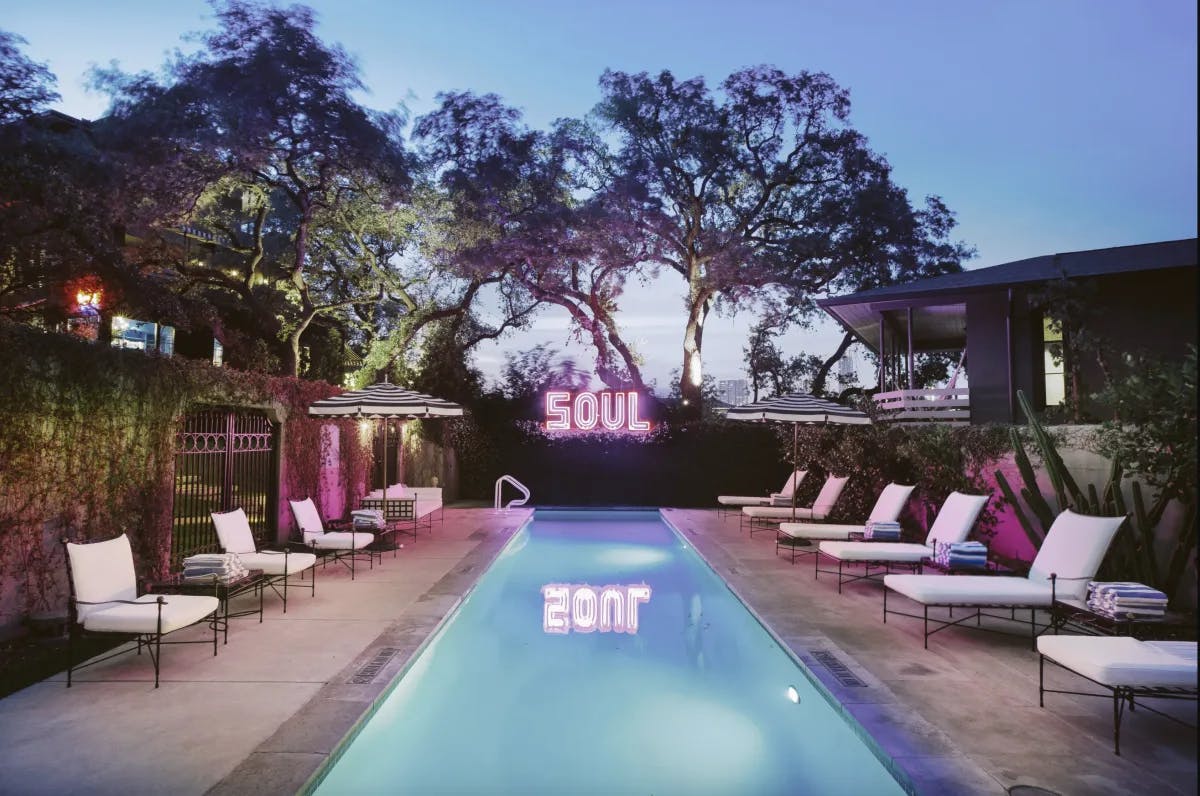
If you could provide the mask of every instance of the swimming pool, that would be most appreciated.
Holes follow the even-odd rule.
[[[515,537],[347,745],[315,790],[320,794],[410,793],[425,794],[740,794],[769,793],[889,794],[905,792],[852,725],[688,544],[653,511],[540,511]],[[596,632],[546,632],[546,584],[578,584],[649,587],[650,598],[637,604],[637,632],[601,632],[584,596],[576,622],[597,624]],[[616,598],[602,604],[615,619]]]

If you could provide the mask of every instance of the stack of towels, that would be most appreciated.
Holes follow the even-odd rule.
[[[864,538],[879,541],[899,541],[901,537],[901,527],[899,521],[868,521],[865,527]]]
[[[359,509],[351,512],[351,516],[354,530],[359,531],[364,531],[383,530],[386,526],[383,511],[379,509]]]
[[[1159,621],[1164,619],[1168,602],[1167,595],[1160,591],[1140,583],[1132,582],[1090,582],[1089,586],[1088,607],[1096,613],[1116,620]]]
[[[934,563],[945,568],[982,569],[986,568],[987,564],[988,549],[983,543],[976,541],[964,541],[951,543],[935,542]]]
[[[188,557],[183,560],[183,578],[190,581],[203,580],[215,580],[226,583],[240,579],[248,574],[248,570],[242,563],[237,555],[232,553],[222,553],[220,554],[199,554]]]

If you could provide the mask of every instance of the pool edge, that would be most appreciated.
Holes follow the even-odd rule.
[[[811,670],[808,665],[782,638],[739,591],[722,575],[708,558],[666,514],[667,508],[660,508],[658,513],[663,523],[671,529],[685,546],[694,552],[699,560],[713,573],[772,639],[792,660],[808,680],[867,747],[904,791],[911,796],[919,796],[920,792],[910,774],[885,750],[879,742],[836,696]]]
[[[368,720],[372,718],[440,632],[457,616],[462,606],[481,580],[534,519],[536,512],[530,511],[529,516],[513,530],[512,534],[498,549],[467,590],[458,596],[454,604],[432,629],[422,642],[413,650],[405,662],[357,719],[300,788],[295,793],[299,796],[311,796],[324,780],[330,770],[341,758]]]

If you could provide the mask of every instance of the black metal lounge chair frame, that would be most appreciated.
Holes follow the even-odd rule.
[[[863,580],[876,580],[880,577],[892,573],[894,568],[913,574],[921,574],[924,560],[920,560],[913,562],[906,562],[882,560],[847,560],[836,558],[838,565],[837,570],[820,568],[820,559],[823,554],[827,558],[833,558],[819,550],[819,543],[812,552],[814,556],[814,579],[819,580],[819,574],[836,574],[838,578],[838,593],[842,594],[842,585]],[[864,569],[863,574],[845,574],[845,567],[862,565]]]
[[[289,569],[287,557],[295,546],[306,551],[314,549],[302,543],[287,541],[283,550],[276,550],[268,548],[258,551],[262,553],[281,553],[284,557],[284,573],[277,575],[265,575],[261,584],[261,588],[270,588],[275,594],[281,598],[283,605],[283,613],[286,613],[290,578],[292,574]],[[315,597],[316,566],[307,568],[311,570],[311,580],[307,585],[297,584],[291,588],[309,588],[311,596]],[[303,582],[305,570],[300,570],[301,581]]]
[[[797,555],[813,555],[818,551],[819,544],[817,540],[812,540],[800,537],[788,537],[777,529],[776,537],[775,552],[776,556],[778,556],[780,548],[785,547],[791,548],[790,562],[794,565]],[[798,547],[803,549],[797,552]]]
[[[1135,700],[1151,698],[1169,700],[1198,701],[1198,688],[1166,687],[1114,686],[1101,683],[1062,664],[1043,654],[1039,654],[1039,706],[1044,708],[1044,694],[1049,693],[1079,696],[1103,697],[1111,697],[1113,704],[1113,726],[1114,754],[1120,756],[1120,731],[1126,705],[1132,713],[1138,705]],[[1096,685],[1107,690],[1108,694],[1092,692],[1052,689],[1045,686],[1044,668],[1047,661]],[[1196,729],[1196,725],[1190,724],[1180,719],[1141,703],[1140,707],[1183,726]]]
[[[78,621],[78,605],[97,605],[124,604],[147,605],[147,603],[127,600],[114,600],[97,603],[78,600],[75,593],[74,581],[71,575],[70,556],[66,554],[69,540],[62,538],[63,551],[67,562],[69,591],[68,602],[68,649],[67,688],[72,687],[74,671],[94,665],[131,651],[119,649],[82,665],[75,666],[75,649],[78,638],[82,636],[132,636],[136,644],[136,652],[140,656],[145,645],[154,667],[154,687],[158,689],[160,680],[161,648],[162,644],[208,644],[208,639],[163,641],[163,637],[175,631],[162,632],[162,611],[168,595],[158,595],[156,601],[148,604],[157,605],[157,616],[156,631],[152,633],[123,633],[103,631],[88,631],[81,627]],[[218,653],[218,616],[220,609],[219,604],[217,609],[193,624],[176,629],[182,630],[204,621],[208,622],[212,630],[212,642],[214,658]],[[217,591],[214,585],[214,598]]]
[[[1036,637],[1056,627],[1052,620],[1041,626],[1037,621],[1037,611],[1051,612],[1056,598],[1057,575],[1052,572],[1050,576],[1051,590],[1051,599],[1049,604],[958,602],[950,603],[922,603],[923,613],[919,615],[888,608],[888,589],[886,585],[883,594],[883,623],[887,623],[888,614],[920,619],[924,621],[924,648],[928,650],[928,640],[931,635],[947,628],[960,626],[979,631],[1007,634],[1002,630],[981,626],[982,617],[1024,624],[1025,620],[1016,618],[1017,609],[1029,609],[1030,638],[1031,648],[1036,649]],[[951,619],[930,618],[928,611],[932,608],[948,608]],[[970,608],[972,612],[958,618],[953,618],[953,608]],[[989,609],[1009,610],[1009,616],[985,612]],[[966,624],[972,619],[977,622],[974,626]],[[933,630],[928,629],[931,622],[936,625]],[[1091,580],[1091,578],[1080,578],[1077,580]]]

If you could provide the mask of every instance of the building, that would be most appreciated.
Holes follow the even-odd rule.
[[[737,379],[733,380],[722,380],[717,383],[717,396],[720,401],[729,406],[738,406],[748,403],[750,399],[749,385],[746,379]]]
[[[1037,410],[1063,404],[1072,393],[1079,396],[1080,416],[1095,419],[1105,415],[1089,396],[1103,385],[1103,372],[1097,356],[1075,354],[1085,341],[1072,339],[1072,326],[1086,331],[1087,343],[1111,356],[1138,352],[1165,359],[1180,358],[1197,342],[1197,238],[1180,240],[1049,255],[821,300],[821,307],[879,357],[877,401],[901,410],[912,419],[939,419],[975,422],[1018,422],[1017,390],[1023,391]],[[917,390],[911,380],[914,354],[926,352],[962,353],[969,376],[969,389]],[[1054,317],[1078,319],[1057,325]]]

